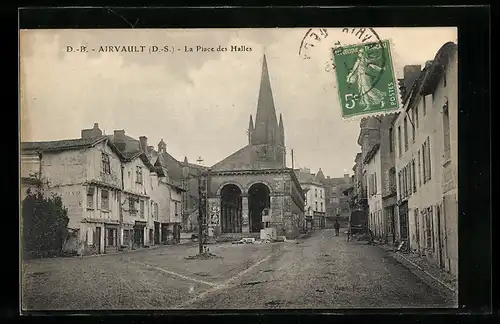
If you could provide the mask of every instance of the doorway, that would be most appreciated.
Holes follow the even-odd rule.
[[[96,227],[96,234],[94,239],[94,243],[96,247],[97,251],[97,253],[101,253],[101,227]]]
[[[160,223],[158,222],[154,222],[154,243],[155,245],[159,245],[160,243]]]
[[[270,209],[270,190],[265,184],[261,183],[256,183],[250,187],[248,192],[249,202],[249,228],[251,233],[259,232],[263,227],[263,222],[262,218],[264,209]]]
[[[138,247],[142,247],[144,244],[144,227],[140,226],[136,226],[134,229],[134,244]]]
[[[237,185],[233,184],[227,184],[222,188],[221,193],[221,233],[242,233],[242,193],[240,189]]]
[[[399,209],[400,227],[400,231],[401,241],[405,241],[406,242],[404,246],[403,245],[403,249],[409,249],[409,242],[408,238],[409,234],[408,221],[408,202],[404,202],[400,205]]]
[[[437,222],[438,248],[439,249],[438,254],[439,264],[440,268],[445,268],[445,258],[444,253],[445,251],[443,241],[442,229],[441,224],[442,224],[441,215],[441,209],[439,205],[437,205],[436,208],[437,218]]]

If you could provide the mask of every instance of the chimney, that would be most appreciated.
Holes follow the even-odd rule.
[[[344,181],[345,183],[349,183],[350,182],[350,178],[351,178],[349,174],[344,174]]]
[[[94,127],[91,129],[82,129],[81,132],[81,138],[87,138],[98,137],[103,135],[102,132],[99,128],[98,123],[94,123]]]
[[[140,136],[139,139],[140,144],[140,148],[143,152],[147,153],[147,137],[145,136]]]
[[[403,76],[404,74],[403,81],[404,85],[406,89],[406,91],[410,91],[411,87],[412,87],[415,80],[417,80],[420,75],[421,71],[421,65],[405,65],[403,69]]]
[[[124,143],[125,141],[125,131],[123,130],[114,130],[114,142],[117,143]]]

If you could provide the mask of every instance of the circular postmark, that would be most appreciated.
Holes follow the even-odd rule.
[[[329,72],[334,72],[337,77],[337,85],[344,116],[355,114],[362,114],[367,111],[380,111],[388,109],[394,109],[398,107],[397,98],[397,82],[394,75],[389,40],[382,40],[373,28],[347,28],[329,29],[320,28],[308,30],[302,39],[299,50],[299,54],[304,60],[309,60],[313,57],[320,62],[324,62],[324,71]]]
[[[328,57],[324,64],[324,68],[326,72],[331,72],[337,68],[334,60],[334,56],[344,53],[345,46],[350,46],[358,44],[366,44],[367,51],[373,51],[379,45],[379,49],[382,49],[383,43],[379,36],[373,28],[350,28],[334,29],[318,28],[308,30],[302,39],[299,49],[299,54],[303,59],[308,60],[317,55],[318,52],[323,51],[328,53]],[[381,66],[381,70],[386,67],[387,59],[384,51],[380,50]],[[362,95],[371,90],[380,79],[381,74],[379,72],[373,79],[370,88],[366,90]]]

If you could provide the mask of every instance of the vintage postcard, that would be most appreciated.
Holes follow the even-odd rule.
[[[360,28],[189,29],[106,29],[20,30],[20,116],[21,304],[23,310],[154,310],[432,308],[457,307],[458,247],[457,133],[458,81],[457,27],[399,28]]]

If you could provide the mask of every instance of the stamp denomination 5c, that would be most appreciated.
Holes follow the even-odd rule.
[[[378,113],[382,114],[389,113],[398,109],[400,104],[398,97],[398,84],[394,73],[389,40],[385,40],[380,42],[368,43],[344,46],[333,50],[333,54],[334,62],[336,67],[335,72],[337,78],[339,99],[342,109],[343,118]]]

